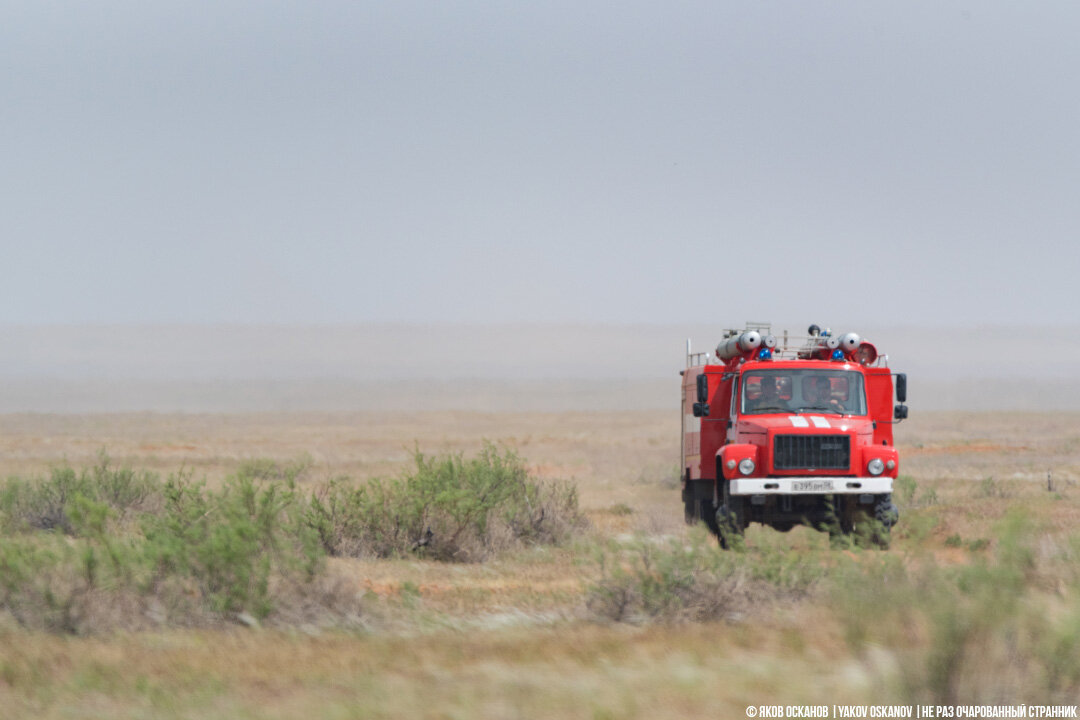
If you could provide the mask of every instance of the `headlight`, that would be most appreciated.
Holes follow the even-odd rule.
[[[755,468],[755,464],[751,458],[746,458],[740,461],[738,466],[740,473],[747,476],[753,473]]]
[[[884,462],[879,458],[874,458],[868,463],[867,468],[869,473],[874,476],[880,475],[884,470]]]

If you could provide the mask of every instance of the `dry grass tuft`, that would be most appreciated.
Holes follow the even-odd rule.
[[[738,552],[727,552],[718,548],[714,538],[701,528],[696,528],[686,540],[679,538],[657,539],[641,535],[627,543],[611,543],[598,554],[602,577],[589,588],[586,606],[596,617],[615,622],[645,623],[655,621],[669,623],[737,620],[748,614],[757,613],[774,603],[788,603],[808,597],[824,575],[824,566],[817,558],[807,558],[799,553],[764,544]]]

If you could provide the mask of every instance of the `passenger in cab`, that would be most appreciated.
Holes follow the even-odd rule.
[[[751,412],[784,411],[788,409],[787,404],[780,396],[776,379],[770,375],[762,377],[760,381],[761,390],[760,394],[756,399],[748,400],[747,405],[747,411]]]

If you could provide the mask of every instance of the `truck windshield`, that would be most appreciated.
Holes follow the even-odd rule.
[[[741,414],[752,414],[814,412],[850,415],[866,415],[866,402],[862,374],[856,371],[809,369],[785,369],[781,370],[754,370],[743,373],[741,383]]]

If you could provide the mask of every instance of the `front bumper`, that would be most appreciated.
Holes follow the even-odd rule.
[[[801,476],[797,477],[737,478],[730,480],[730,494],[738,496],[757,495],[811,495],[834,494],[877,494],[892,493],[893,478],[881,476],[877,477],[842,477]]]

